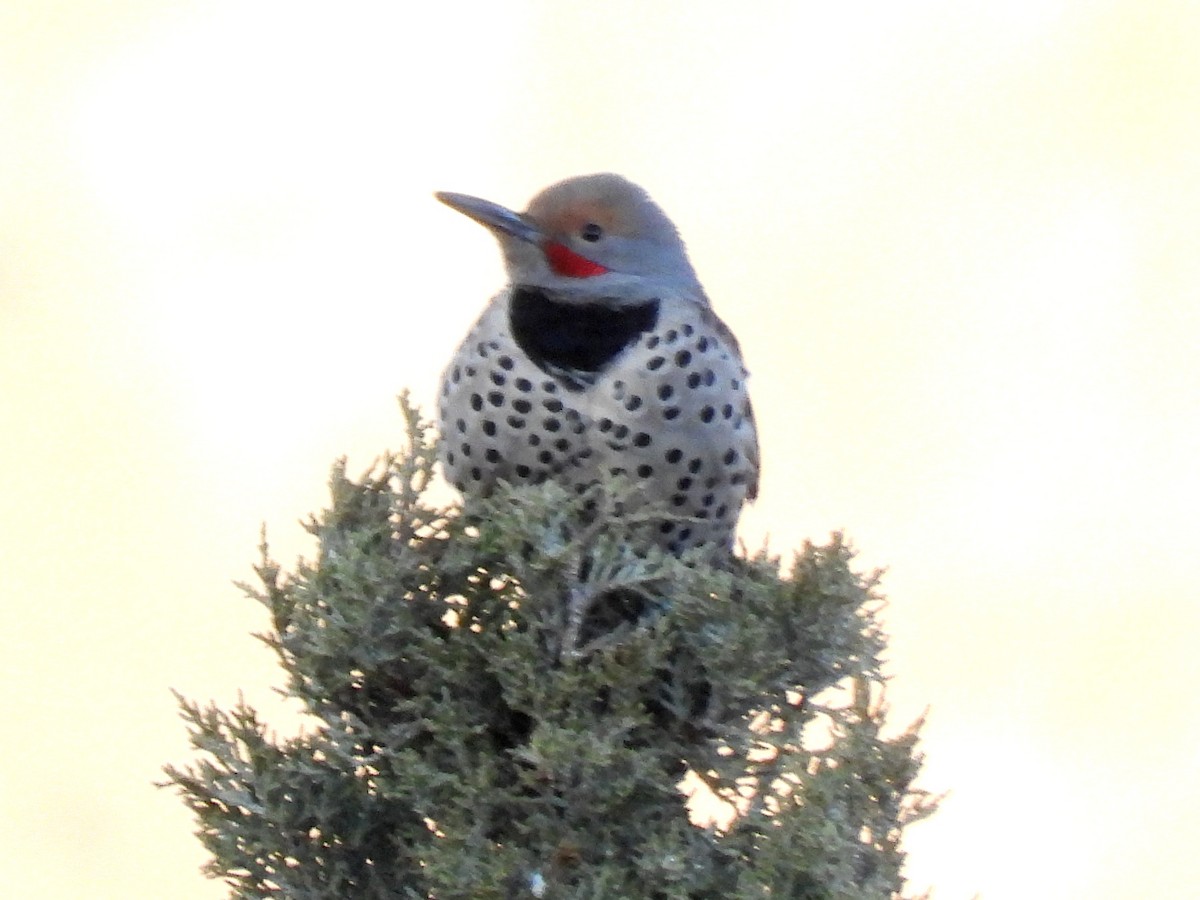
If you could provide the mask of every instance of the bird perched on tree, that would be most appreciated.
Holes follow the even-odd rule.
[[[542,191],[523,214],[463,193],[437,193],[437,199],[489,228],[500,243],[510,283],[490,301],[445,370],[440,395],[441,460],[448,479],[466,496],[486,495],[497,480],[534,483],[550,479],[581,489],[606,472],[637,479],[640,497],[661,503],[681,517],[660,524],[658,541],[673,552],[696,546],[730,549],[742,504],[756,496],[759,462],[756,432],[746,385],[747,374],[736,338],[712,310],[674,225],[642,189],[616,174],[599,174],[567,179]]]

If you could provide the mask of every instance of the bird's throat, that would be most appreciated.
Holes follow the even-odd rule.
[[[509,316],[511,331],[519,346],[538,367],[550,374],[568,376],[577,372],[587,382],[644,333],[654,328],[658,320],[659,300],[655,298],[635,304],[618,305],[601,300],[586,303],[561,301],[542,289],[528,286],[515,286],[510,299]]]

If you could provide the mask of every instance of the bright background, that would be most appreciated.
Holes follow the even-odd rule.
[[[521,208],[537,188],[570,174],[613,169],[647,186],[680,227],[714,303],[741,338],[750,365],[766,460],[761,500],[743,520],[746,540],[782,551],[844,527],[861,549],[864,568],[885,565],[896,724],[931,706],[924,785],[953,791],[939,816],[909,833],[911,883],[949,899],[1194,897],[1200,796],[1196,557],[1200,423],[1200,6],[1186,2],[796,3],[595,3],[451,4],[9,0],[0,7],[0,588],[4,617],[0,846],[6,898],[220,898],[224,889],[197,874],[203,855],[181,802],[151,786],[163,763],[188,758],[170,689],[229,705],[240,691],[289,725],[270,689],[281,682],[270,653],[249,636],[267,621],[230,583],[249,576],[262,521],[282,561],[308,550],[298,520],[322,504],[329,463],[347,453],[356,472],[401,438],[394,396],[406,385],[428,406],[441,365],[502,275],[488,234],[432,200],[435,188],[470,192]]]

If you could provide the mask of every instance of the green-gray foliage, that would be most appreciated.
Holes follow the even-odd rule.
[[[408,453],[385,458],[358,481],[334,467],[331,507],[308,524],[319,543],[317,561],[285,574],[263,549],[254,596],[270,609],[275,629],[266,637],[288,673],[288,692],[304,702],[314,721],[299,737],[277,739],[245,704],[229,711],[182,702],[201,760],[167,772],[198,818],[212,876],[226,878],[235,897],[342,898],[899,898],[902,827],[932,811],[934,800],[911,786],[917,771],[916,728],[884,737],[875,579],[854,573],[850,550],[838,535],[826,546],[805,545],[786,573],[765,554],[716,566],[697,556],[678,559],[647,549],[638,535],[665,514],[628,504],[630,485],[608,483],[579,498],[553,485],[504,491],[469,510],[433,508],[423,499],[436,456],[429,430],[405,403],[412,442]],[[740,809],[704,826],[692,822],[679,782],[686,774]]]

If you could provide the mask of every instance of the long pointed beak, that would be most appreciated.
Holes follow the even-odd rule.
[[[541,242],[543,238],[541,231],[524,216],[490,201],[464,194],[451,192],[436,192],[435,197],[441,202],[490,229],[507,234],[520,240],[536,244]]]

